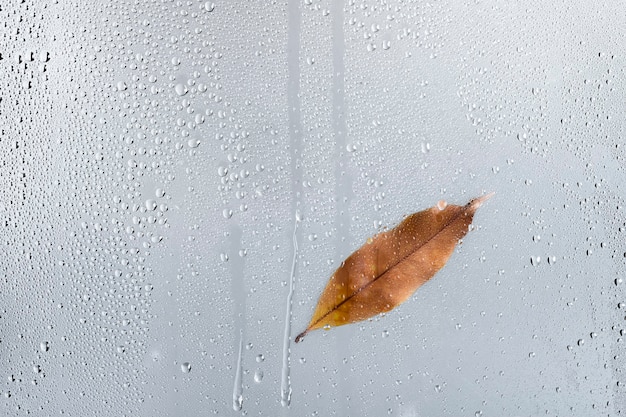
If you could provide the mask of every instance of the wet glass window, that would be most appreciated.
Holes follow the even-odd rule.
[[[626,413],[624,383],[626,221],[624,111],[626,53],[622,9],[609,3],[580,2],[299,0],[291,1],[119,0],[96,2],[22,0],[0,4],[0,415],[7,416],[484,416],[617,416]]]

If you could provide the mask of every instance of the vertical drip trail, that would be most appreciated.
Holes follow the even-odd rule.
[[[349,238],[350,217],[349,212],[350,203],[353,196],[352,187],[353,179],[348,171],[349,159],[346,154],[347,150],[347,137],[345,91],[345,67],[344,58],[346,51],[344,29],[344,1],[337,1],[332,3],[333,25],[332,29],[333,39],[332,49],[333,63],[333,109],[332,122],[335,141],[335,168],[334,172],[335,178],[335,190],[337,202],[337,211],[335,219],[335,225],[337,232],[338,259],[344,258],[347,254],[342,252],[346,242]]]
[[[236,350],[237,339],[239,343],[239,353],[236,366],[233,393],[233,408],[237,411],[241,410],[243,403],[243,384],[242,377],[243,353],[242,346],[245,335],[246,317],[246,297],[247,293],[245,283],[245,262],[243,257],[237,256],[233,256],[229,263],[231,272],[231,296],[234,305],[233,316],[233,321],[235,332],[233,339],[233,351]],[[239,225],[234,225],[229,228],[230,240],[230,245],[229,252],[236,253],[242,248],[243,230]],[[237,329],[239,330],[237,335]]]
[[[289,1],[287,13],[288,23],[287,48],[288,79],[287,86],[287,95],[289,139],[291,174],[292,213],[295,217],[293,235],[293,261],[289,281],[289,290],[287,298],[283,344],[283,349],[280,396],[282,405],[286,407],[290,405],[292,391],[290,377],[290,352],[292,307],[298,251],[298,224],[301,219],[299,211],[302,195],[302,180],[303,176],[301,162],[302,145],[303,139],[301,115],[300,90],[300,39],[301,13],[299,1]]]
[[[298,248],[297,233],[298,224],[300,221],[300,217],[298,212],[296,212],[293,236],[293,258],[289,283],[289,291],[287,301],[285,323],[283,343],[283,359],[281,381],[281,404],[287,407],[290,403],[292,391],[290,381],[290,354],[291,332],[291,324],[293,297],[295,282],[295,275],[297,263]]]
[[[239,345],[238,358],[235,372],[235,376],[233,390],[233,409],[236,411],[241,411],[243,404],[243,379],[242,381],[243,373],[242,363],[243,347],[243,331],[240,331]]]
[[[350,155],[347,151],[349,142],[347,136],[345,92],[345,79],[346,75],[345,58],[346,50],[344,28],[345,7],[346,3],[344,0],[337,0],[332,2],[332,36],[333,92],[332,101],[333,105],[332,122],[333,134],[335,139],[334,168],[336,204],[336,212],[334,222],[336,233],[336,259],[343,259],[349,254],[344,252],[349,245],[345,244],[350,241],[350,206],[353,195],[353,179],[350,173]],[[350,414],[348,398],[352,396],[350,380],[346,378],[341,378],[337,389],[339,397],[346,399],[337,403],[337,411],[339,415],[346,415]],[[344,331],[336,339],[336,354],[339,359],[349,357],[349,351],[351,335],[350,331]],[[349,365],[343,361],[338,364],[342,375],[350,375]]]

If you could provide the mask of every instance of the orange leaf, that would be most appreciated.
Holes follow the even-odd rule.
[[[437,206],[410,215],[392,230],[378,234],[349,256],[333,274],[321,296],[313,316],[306,329],[296,337],[295,342],[301,341],[306,334],[312,330],[337,326],[361,321],[391,310],[405,301],[424,283],[432,277],[448,260],[459,240],[465,236],[472,221],[474,213],[481,204],[493,195],[492,193],[472,200],[466,206],[448,205],[441,201]]]

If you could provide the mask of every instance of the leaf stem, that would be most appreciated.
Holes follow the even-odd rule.
[[[308,332],[309,330],[307,329],[298,335],[295,339],[295,343],[299,343],[305,336]]]

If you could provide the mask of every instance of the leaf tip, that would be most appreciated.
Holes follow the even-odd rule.
[[[484,202],[488,200],[495,195],[495,192],[492,192],[477,198],[473,199],[470,203],[470,205],[474,210],[480,207]]]

